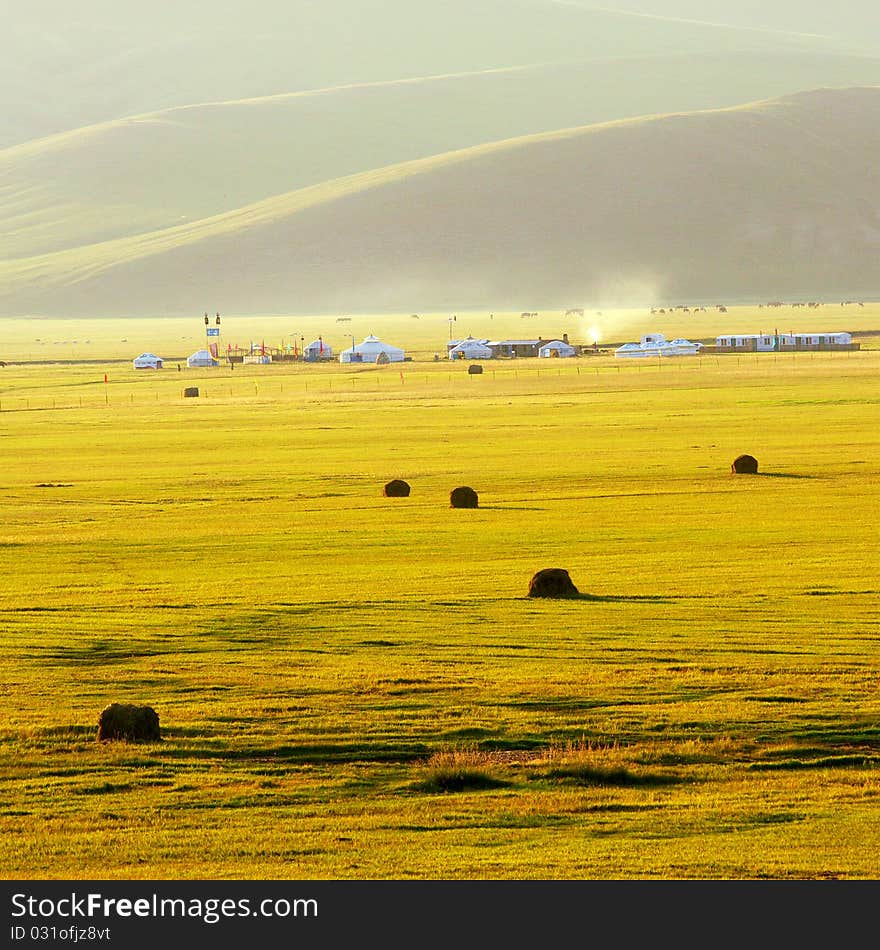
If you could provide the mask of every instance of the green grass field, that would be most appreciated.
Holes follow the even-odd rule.
[[[382,367],[280,365],[145,373],[111,361],[150,348],[169,359],[199,346],[199,327],[101,322],[56,334],[60,321],[0,321],[0,359],[92,358],[108,362],[9,365],[1,369],[0,588],[0,862],[10,879],[589,879],[876,878],[880,872],[880,702],[878,544],[880,453],[880,349],[872,339],[859,352],[667,360],[623,365],[611,357],[486,362],[482,377],[431,357],[449,335],[445,314],[416,320],[355,318],[329,342],[339,349],[373,329],[418,354],[412,362]],[[97,742],[97,715],[110,701],[150,704],[160,715],[163,741],[149,745]],[[785,329],[872,329],[875,305],[862,312],[785,313]],[[544,567],[565,567],[584,597],[566,602],[527,598],[530,575]],[[754,311],[716,316],[694,338],[777,319]],[[328,321],[294,319],[245,330],[310,335]],[[480,494],[477,510],[450,510],[449,491],[468,484]],[[730,461],[744,451],[758,457],[761,475],[733,476]],[[410,498],[384,499],[381,486],[392,477],[410,482]],[[629,316],[619,320],[622,341],[652,328]],[[183,399],[182,385],[199,385],[200,399]],[[483,333],[475,317],[457,332]]]

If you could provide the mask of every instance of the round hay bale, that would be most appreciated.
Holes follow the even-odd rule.
[[[410,485],[405,481],[398,479],[394,479],[385,484],[383,491],[384,497],[408,497],[410,494]]]
[[[478,496],[475,490],[466,486],[459,486],[452,490],[450,494],[450,506],[453,508],[470,508],[474,509],[478,507]]]
[[[183,390],[183,394],[185,398],[198,397],[199,395],[199,387],[187,387]]]
[[[735,474],[758,474],[758,462],[753,456],[745,454],[737,457],[733,462],[731,468],[731,472]]]
[[[468,367],[468,375],[478,375],[483,373],[483,366],[479,364],[473,364]]]
[[[579,591],[572,581],[567,570],[558,568],[541,569],[532,576],[528,591],[528,597],[559,598],[579,597]]]
[[[99,717],[98,739],[102,741],[115,740],[134,742],[155,742],[161,739],[158,715],[152,707],[114,703],[104,708]]]

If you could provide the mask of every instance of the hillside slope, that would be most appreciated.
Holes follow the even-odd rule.
[[[802,54],[739,53],[661,56],[521,67],[333,88],[325,90],[176,108],[89,127],[0,150],[0,259],[26,257],[176,226],[327,180],[502,139],[642,115],[717,108],[799,91],[811,83],[833,86],[880,84],[880,58]]]
[[[0,265],[0,313],[110,314],[188,314],[209,307],[240,313],[417,310],[476,307],[505,309],[709,299],[735,300],[872,295],[880,292],[876,263],[880,241],[880,87],[813,91],[736,108],[621,121],[502,141],[316,185],[179,228]]]

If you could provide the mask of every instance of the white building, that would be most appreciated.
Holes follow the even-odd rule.
[[[466,338],[458,341],[451,341],[448,350],[449,359],[453,360],[460,359],[491,359],[494,355],[492,349],[486,345],[488,341],[484,339],[479,340],[470,336]]]
[[[163,360],[159,357],[151,353],[147,352],[140,355],[133,360],[133,369],[163,369]]]
[[[404,361],[405,357],[404,350],[395,346],[383,342],[374,335],[370,334],[365,338],[363,342],[341,351],[339,358],[341,363],[358,363],[397,362]]]
[[[644,334],[639,343],[628,343],[623,345],[615,350],[615,357],[634,358],[667,357],[697,355],[703,348],[703,344],[682,338],[677,338],[671,341],[667,341],[664,335],[659,333]]]
[[[334,359],[333,348],[320,338],[305,346],[303,353],[303,358],[307,361],[311,361],[330,360]]]
[[[568,343],[564,341],[555,340],[547,343],[541,346],[538,351],[538,357],[573,357],[577,355],[576,349]]]
[[[782,345],[793,345],[793,338],[786,334],[779,335],[769,334],[730,334],[716,337],[716,347],[720,349],[732,349],[754,351],[771,351],[778,348]]]
[[[215,359],[208,349],[201,349],[190,355],[187,359],[187,366],[191,368],[196,367],[215,367],[219,366],[219,360]]]
[[[729,334],[716,337],[716,346],[719,351],[767,352],[771,351],[832,349],[843,348],[859,348],[852,341],[852,335],[846,332],[783,333],[779,334],[774,332],[759,334]]]

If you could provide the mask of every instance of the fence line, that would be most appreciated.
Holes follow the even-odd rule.
[[[673,359],[655,358],[634,360],[625,364],[617,360],[592,367],[597,380],[610,374],[653,372],[702,372],[705,368],[734,370],[767,364],[777,372],[790,367],[801,368],[815,361],[816,352],[748,354]],[[103,398],[97,393],[71,397],[68,402],[56,394],[38,398],[33,395],[18,397],[8,390],[0,399],[0,412],[43,411],[116,407],[126,403],[131,406],[155,403],[179,404],[184,402],[183,390],[150,389],[140,393],[137,389],[120,392],[111,400],[111,387],[96,382],[102,389]],[[557,366],[555,374],[539,367],[516,367],[492,368],[492,375],[448,372],[444,373],[399,372],[400,385],[453,386],[460,380],[480,380],[498,385],[531,379],[566,378],[573,383],[580,378],[582,365],[570,367]],[[348,376],[350,387],[333,386],[334,377],[287,377],[278,380],[278,389],[274,390],[274,380],[265,378],[242,381],[240,387],[253,385],[252,398],[270,398],[274,392],[292,399],[301,394],[333,394],[360,391],[369,380],[361,372]],[[213,392],[224,392],[230,400],[250,398],[245,390],[236,388],[227,378],[216,390],[205,388],[200,380],[200,400],[211,400]],[[819,353],[821,358],[850,361],[872,356],[877,351],[861,350],[836,353],[831,351]],[[378,390],[382,387],[382,375],[372,372]],[[340,380],[344,385],[347,378],[344,374]]]

